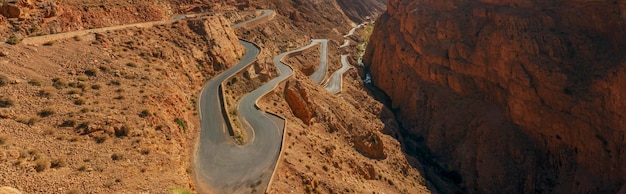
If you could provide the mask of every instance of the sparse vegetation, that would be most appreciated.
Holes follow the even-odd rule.
[[[35,124],[35,123],[39,121],[39,118],[37,117],[18,116],[16,116],[15,119],[17,122],[31,126]]]
[[[3,145],[8,142],[6,135],[0,135],[0,145]]]
[[[84,105],[85,103],[85,99],[83,98],[79,98],[75,100],[74,99],[74,104],[77,105]]]
[[[28,85],[29,84],[33,86],[41,86],[41,81],[37,79],[32,79],[28,81]]]
[[[0,96],[0,108],[7,108],[12,106],[15,105],[15,99],[11,97],[8,97]]]
[[[53,168],[59,168],[66,167],[67,165],[66,159],[64,158],[58,158],[53,160],[52,159],[50,167]]]
[[[111,159],[115,161],[118,161],[123,159],[123,155],[118,153],[115,153],[111,155]]]
[[[68,86],[68,82],[63,78],[57,77],[52,80],[53,84],[52,84],[55,88],[60,89],[64,88]]]
[[[116,137],[125,137],[129,135],[132,129],[128,124],[125,124],[120,127],[116,127],[114,128],[114,132]]]
[[[4,76],[5,75],[0,75],[0,86],[5,86],[9,84],[9,80],[8,77]]]
[[[122,83],[118,80],[111,80],[110,83],[112,85],[120,86],[121,84]]]
[[[94,84],[90,87],[95,90],[99,90],[101,87],[101,85],[99,84]]]
[[[48,107],[44,108],[39,114],[41,117],[47,117],[53,115],[56,111],[57,110],[53,107]]]
[[[51,164],[51,163],[48,159],[44,158],[40,158],[35,161],[35,169],[37,172],[41,172],[46,170],[50,168]]]
[[[54,40],[46,42],[42,45],[47,46],[51,46],[55,44],[57,42]]]
[[[11,35],[6,42],[8,44],[15,45],[20,43],[21,41],[22,40],[18,37],[14,35]]]
[[[84,71],[85,75],[90,76],[97,76],[98,71],[99,70],[95,68],[91,68]]]
[[[171,193],[170,191],[170,193],[175,194],[190,194],[191,192],[186,189],[181,188],[177,187],[173,187],[175,188],[170,188]]]
[[[103,135],[97,135],[93,137],[94,141],[99,144],[103,143],[108,139],[107,136]]]
[[[186,132],[187,128],[185,123],[182,119],[178,118],[175,118],[175,122],[183,129],[183,132]]]
[[[53,97],[55,93],[53,92],[55,91],[54,88],[50,87],[46,87],[42,89],[39,92],[39,96],[42,97],[47,97],[45,98]]]
[[[60,124],[60,127],[72,127],[76,126],[76,122],[77,123],[75,120],[71,119],[70,120],[66,120],[62,122],[64,123]]]
[[[139,113],[139,117],[144,118],[148,117],[152,114],[147,110],[144,110]]]

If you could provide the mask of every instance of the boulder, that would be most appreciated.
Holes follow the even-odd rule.
[[[312,107],[311,108],[311,103],[308,96],[306,91],[301,84],[297,81],[290,80],[286,85],[284,92],[285,95],[285,99],[292,111],[295,116],[302,120],[305,124],[310,125],[315,113]]]
[[[22,12],[22,10],[15,2],[5,1],[0,9],[0,14],[8,18],[18,18],[21,16]]]

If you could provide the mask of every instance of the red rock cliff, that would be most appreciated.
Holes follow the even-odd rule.
[[[626,192],[626,144],[624,134],[626,127],[626,0],[449,0],[389,0],[386,12],[378,19],[364,62],[369,65],[374,83],[389,95],[403,125],[413,134],[424,138],[426,144],[434,153],[437,160],[460,172],[463,178],[460,184],[472,193],[529,193],[533,192],[560,193],[607,193]]]

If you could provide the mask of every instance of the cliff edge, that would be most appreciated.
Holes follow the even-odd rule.
[[[626,1],[598,1],[580,0],[570,1],[514,0],[499,1],[489,0],[466,1],[406,0],[388,0],[387,11],[378,20],[365,56],[365,62],[371,71],[373,82],[389,96],[403,126],[413,136],[423,141],[435,159],[462,176],[452,181],[471,193],[527,193],[531,192],[552,193],[614,193],[625,190],[626,168],[623,164],[626,159],[624,132],[626,128],[626,87],[622,87],[626,80],[626,24]]]

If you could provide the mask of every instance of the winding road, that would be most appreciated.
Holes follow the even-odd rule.
[[[346,47],[350,45],[350,41],[346,39],[345,41],[344,39],[344,43],[340,46],[338,47],[341,48]]]
[[[308,77],[315,83],[320,84],[322,84],[326,77],[328,69],[328,64],[327,66],[328,58],[327,50],[328,44],[328,39],[313,39],[313,44],[321,43],[321,53],[320,64],[316,71]]]
[[[259,10],[263,12],[263,14],[259,16],[249,20],[241,22],[241,23],[234,24],[232,27],[235,28],[239,28],[252,23],[257,22],[265,18],[269,18],[273,15],[271,14],[275,14],[276,13],[272,10]]]
[[[257,105],[257,101],[264,95],[271,91],[281,82],[290,76],[294,70],[280,61],[290,54],[303,51],[320,43],[320,40],[313,40],[311,44],[293,51],[283,53],[275,57],[273,61],[280,75],[243,97],[238,105],[239,116],[246,134],[250,134],[250,141],[244,145],[236,145],[228,133],[223,115],[221,111],[219,92],[219,87],[222,82],[254,61],[259,52],[259,48],[249,42],[241,41],[242,45],[248,50],[240,62],[232,68],[219,75],[207,83],[201,95],[200,110],[214,110],[200,115],[202,119],[201,123],[202,129],[199,147],[195,162],[196,178],[198,183],[198,187],[201,192],[228,193],[265,193],[280,154],[283,135],[286,124],[284,119],[272,114],[260,110]]]
[[[203,88],[199,98],[199,109],[201,120],[201,131],[198,146],[194,158],[194,165],[195,177],[198,189],[202,193],[264,193],[270,180],[279,155],[282,142],[282,135],[285,124],[284,119],[256,110],[254,105],[249,103],[251,98],[253,103],[261,96],[273,88],[272,84],[277,78],[249,94],[240,103],[243,108],[240,113],[254,130],[250,130],[251,138],[249,142],[242,146],[235,144],[227,129],[226,124],[222,110],[223,108],[220,95],[220,84],[236,73],[247,67],[255,61],[260,52],[260,48],[250,42],[239,40],[246,52],[239,63],[207,82]],[[274,13],[270,10],[264,10],[264,14],[251,20],[234,25],[236,29]],[[253,109],[244,109],[251,106]]]
[[[326,86],[325,87],[326,90],[333,94],[336,94],[340,92],[342,88],[342,78],[344,73],[352,67],[348,62],[347,57],[350,55],[344,54],[346,55],[341,55],[341,57],[342,67],[338,70],[333,73]]]

